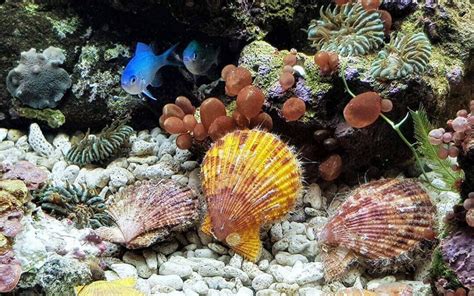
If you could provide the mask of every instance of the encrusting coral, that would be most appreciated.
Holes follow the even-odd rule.
[[[258,130],[233,131],[217,141],[205,155],[201,171],[203,178],[202,186],[208,207],[208,212],[202,224],[202,231],[229,245],[235,252],[252,261],[256,261],[261,253],[260,227],[267,223],[273,222],[283,217],[291,211],[302,190],[302,170],[295,154],[289,146],[272,134]]]
[[[14,97],[19,99],[24,104],[36,109],[51,108],[56,107],[66,91],[71,87],[71,80],[67,72],[63,69],[59,67],[65,60],[65,56],[60,48],[50,47],[39,53],[33,48],[26,52],[22,52],[18,66],[9,72],[6,81],[8,90]]]
[[[328,246],[323,255],[326,268],[325,277],[329,280],[340,278],[352,262],[360,261],[371,266],[373,270],[394,270],[405,268],[410,259],[410,252],[422,247],[422,242],[435,240],[434,223],[434,208],[427,194],[415,180],[386,179],[368,183],[357,188],[351,196],[344,202],[322,230],[319,236],[320,242]]]
[[[329,7],[320,10],[320,20],[313,20],[308,29],[308,38],[318,50],[329,51],[336,52],[342,56],[351,56],[364,55],[381,46],[384,42],[384,25],[378,12],[374,10],[366,11],[361,4],[353,3],[349,3],[340,6],[336,6],[333,10]]]
[[[119,148],[125,143],[133,132],[133,128],[125,124],[125,122],[123,121],[118,120],[113,122],[110,126],[106,126],[98,135],[93,135],[89,134],[89,130],[86,134],[77,144],[73,145],[66,155],[65,158],[72,163],[82,165],[92,163],[97,163],[104,162],[117,153]]]
[[[463,229],[452,234],[441,242],[441,247],[443,259],[457,276],[462,285],[469,289],[474,289],[474,229]]]
[[[377,59],[371,65],[370,73],[374,78],[384,80],[391,80],[400,79],[412,74],[420,74],[425,70],[431,55],[431,45],[429,40],[424,33],[406,34],[400,32],[396,36],[394,34],[389,44],[387,44],[385,48],[379,52]]]
[[[13,165],[4,165],[0,164],[0,172],[4,172],[2,179],[18,180],[22,180],[27,185],[28,189],[32,190],[36,190],[48,180],[48,176],[46,172],[31,163],[27,161],[21,161]]]
[[[0,183],[0,293],[4,293],[12,291],[16,286],[19,281],[22,270],[19,262],[15,259],[15,255],[12,251],[12,242],[14,238],[22,229],[21,220],[23,216],[23,205],[29,201],[28,190],[24,182],[17,180],[1,180]]]
[[[73,221],[78,228],[83,228],[88,227],[97,228],[101,226],[110,224],[110,218],[105,212],[105,203],[104,198],[90,193],[85,186],[73,185],[69,185],[64,187],[56,186],[50,186],[36,193],[36,197],[43,210],[56,216],[68,218]]]
[[[138,182],[135,185],[129,186],[115,195],[107,206],[107,212],[114,222],[114,226],[108,227],[102,227],[96,230],[97,234],[106,240],[124,245],[130,249],[142,248],[147,247],[156,242],[165,238],[173,231],[182,231],[192,226],[198,217],[198,201],[196,196],[189,188],[180,186],[175,181],[164,179],[158,179],[154,180]]]

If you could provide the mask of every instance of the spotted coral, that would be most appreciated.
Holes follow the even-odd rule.
[[[66,159],[70,162],[81,165],[92,163],[99,163],[105,161],[118,152],[118,149],[126,142],[133,131],[132,127],[126,125],[124,121],[114,121],[110,126],[106,126],[98,135],[90,135],[88,131],[84,137],[75,145],[70,149],[66,155]]]
[[[110,224],[110,219],[108,215],[105,211],[105,204],[104,198],[90,193],[85,187],[76,185],[69,185],[64,187],[54,186],[50,186],[36,194],[39,203],[44,210],[52,214],[70,219],[80,228],[89,227],[96,228],[101,226]]]
[[[406,34],[399,32],[396,36],[392,36],[392,40],[383,50],[379,52],[378,57],[371,65],[370,73],[374,78],[382,80],[393,80],[402,78],[412,74],[420,74],[425,70],[432,52],[430,41],[424,33]]]
[[[313,41],[313,45],[319,50],[336,52],[342,56],[351,56],[364,55],[384,44],[384,26],[382,21],[378,12],[374,11],[366,11],[361,4],[354,3],[350,3],[340,6],[336,6],[332,11],[329,6],[325,10],[321,8],[320,13],[321,19],[312,21],[308,30],[308,40]]]

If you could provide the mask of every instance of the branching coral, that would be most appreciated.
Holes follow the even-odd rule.
[[[431,55],[432,48],[429,40],[424,33],[419,33],[406,35],[402,33],[398,33],[397,37],[393,36],[391,42],[378,54],[378,58],[372,63],[370,73],[375,79],[390,80],[399,79],[411,74],[418,74],[424,71]]]
[[[366,11],[361,4],[350,3],[342,6],[337,6],[332,10],[328,7],[324,11],[322,7],[320,12],[321,20],[313,20],[308,29],[308,39],[312,41],[317,50],[332,51],[344,56],[354,56],[367,54],[372,50],[377,48],[384,43],[384,26],[382,21],[378,12],[374,10],[370,11]]]
[[[133,131],[132,127],[126,125],[124,121],[115,121],[110,126],[106,126],[98,135],[90,135],[88,131],[84,137],[75,145],[70,149],[66,155],[66,159],[70,162],[81,165],[92,163],[97,163],[105,161],[115,154],[122,145],[126,142]]]
[[[110,224],[110,219],[108,215],[105,211],[105,207],[104,198],[92,194],[84,187],[74,185],[70,185],[66,187],[60,187],[50,186],[44,190],[37,193],[36,196],[43,209],[52,214],[69,218],[80,228],[89,227],[96,228],[101,226]]]

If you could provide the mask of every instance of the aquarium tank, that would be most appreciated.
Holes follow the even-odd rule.
[[[12,296],[345,296],[474,296],[474,1],[467,0],[0,0],[0,294]]]

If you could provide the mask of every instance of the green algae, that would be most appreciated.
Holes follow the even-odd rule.
[[[447,280],[447,285],[446,289],[455,289],[462,286],[453,270],[444,262],[443,258],[442,253],[439,247],[433,251],[430,272],[431,277],[435,281],[442,278]]]
[[[20,117],[24,117],[29,119],[33,119],[40,120],[45,122],[52,128],[58,128],[64,124],[66,120],[65,116],[60,110],[54,109],[37,109],[26,107],[21,107],[16,109]]]
[[[75,17],[71,17],[63,19],[56,19],[49,17],[46,18],[51,22],[54,31],[60,39],[63,39],[67,37],[67,35],[72,34],[77,30],[80,24],[80,22],[79,18],[74,16]]]

